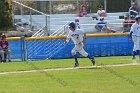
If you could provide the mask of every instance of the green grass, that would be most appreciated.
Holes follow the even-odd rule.
[[[110,69],[114,71],[118,74],[114,74],[107,70],[107,68],[97,69],[82,69],[72,70],[60,71],[40,72],[28,73],[12,74],[4,75],[0,75],[0,93],[139,93],[140,81],[140,66],[126,66],[124,67],[113,67]]]
[[[113,67],[95,68],[77,69],[71,70],[51,71],[46,72],[42,71],[38,72],[23,73],[7,74],[0,74],[0,93],[139,93],[140,81],[140,65],[136,65],[136,66]],[[46,60],[40,61],[20,62],[4,63],[0,64],[0,72],[11,71],[29,70],[34,69],[54,68],[58,68],[73,67],[73,59],[59,59],[55,60]],[[131,60],[131,56],[112,56],[110,57],[96,57],[97,65],[106,64],[122,64],[135,62]],[[81,66],[92,66],[91,62],[86,58],[79,58],[80,67]],[[137,61],[139,60],[134,60]]]
[[[37,69],[52,68],[73,67],[74,63],[74,59],[58,59],[54,60],[48,60],[34,61],[20,62],[4,63],[0,64],[0,72],[10,71],[29,70]],[[104,64],[121,64],[128,63],[132,62],[131,57],[132,56],[112,56],[110,57],[95,57],[95,59],[97,63],[97,65]],[[78,59],[79,61],[80,66],[92,66],[92,64],[88,58],[80,58]]]

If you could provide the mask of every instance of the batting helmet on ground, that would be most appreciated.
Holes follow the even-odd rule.
[[[69,27],[71,27],[75,29],[76,27],[75,23],[73,22],[72,21],[69,25]]]

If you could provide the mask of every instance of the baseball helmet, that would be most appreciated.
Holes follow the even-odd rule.
[[[1,37],[2,41],[5,37],[6,39],[6,35],[4,34],[2,34]]]
[[[73,22],[72,21],[69,25],[69,27],[71,27],[75,29],[76,27],[75,23]]]
[[[140,20],[140,16],[136,16],[135,18],[137,22],[139,18]]]

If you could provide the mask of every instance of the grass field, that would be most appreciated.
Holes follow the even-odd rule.
[[[140,89],[139,90],[140,84],[140,64],[133,66],[109,67],[99,68],[86,68],[66,70],[48,71],[47,72],[43,71],[26,73],[3,74],[0,74],[0,93],[139,93]],[[0,73],[5,72],[19,71],[30,70],[49,69],[58,68],[68,68],[73,67],[73,59],[60,59],[56,60],[46,60],[40,61],[24,62],[20,62],[4,63],[0,64]],[[132,61],[130,56],[114,56],[110,57],[96,57],[97,64],[95,65],[110,64],[128,64],[136,61],[136,62],[140,63],[136,60]],[[79,60],[80,66],[92,66],[91,62],[86,58],[80,58]]]

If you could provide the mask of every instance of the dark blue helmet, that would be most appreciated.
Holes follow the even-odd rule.
[[[139,18],[140,20],[140,16],[136,16],[135,18],[137,22]]]
[[[72,21],[69,25],[70,28],[71,26],[74,30],[76,28],[76,24],[73,22]]]

